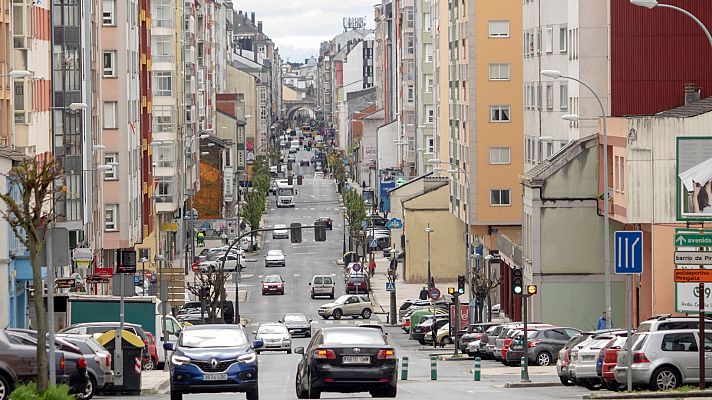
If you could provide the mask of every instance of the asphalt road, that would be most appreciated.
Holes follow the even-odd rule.
[[[327,179],[313,179],[313,167],[299,167],[297,162],[295,173],[305,176],[303,186],[297,186],[299,192],[295,208],[276,208],[274,195],[268,199],[266,225],[298,223],[310,226],[318,217],[327,216],[333,219],[333,230],[327,231],[327,242],[314,242],[313,230],[304,229],[302,244],[293,244],[287,239],[273,239],[267,232],[259,255],[254,262],[247,263],[239,287],[241,294],[240,314],[248,320],[247,329],[249,335],[260,323],[277,321],[287,312],[302,312],[312,319],[314,328],[339,325],[359,325],[363,319],[324,320],[317,315],[318,306],[331,300],[327,298],[310,299],[308,284],[314,274],[330,274],[336,277],[336,297],[343,293],[343,276],[340,267],[335,264],[342,251],[343,226],[333,182]],[[488,361],[483,362],[482,382],[474,382],[472,375],[473,361],[438,362],[438,381],[431,381],[430,354],[434,351],[408,339],[398,327],[388,327],[389,338],[396,347],[399,358],[409,357],[409,379],[398,383],[398,399],[442,399],[445,392],[449,398],[523,399],[564,399],[579,398],[588,391],[581,388],[552,387],[519,389],[505,389],[504,383],[519,381],[519,369],[507,367]],[[296,399],[294,387],[296,367],[301,355],[280,352],[259,354],[260,386],[260,398],[270,400]],[[260,283],[263,277],[278,273],[285,281],[285,295],[262,296]],[[264,255],[270,249],[281,249],[286,255],[286,267],[264,267]],[[532,381],[554,382],[558,381],[553,367],[532,372]],[[189,395],[184,398],[209,400],[243,398],[243,394],[232,394],[217,394]],[[355,399],[371,397],[366,393],[347,394],[324,393],[321,398]],[[292,347],[307,346],[309,338],[294,338]],[[311,158],[311,153],[300,151],[296,159]],[[168,394],[141,397],[153,399],[169,399]],[[371,320],[385,322],[384,317],[375,314]],[[227,287],[228,293],[234,293],[234,283],[230,282]]]

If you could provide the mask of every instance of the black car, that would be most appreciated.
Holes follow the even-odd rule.
[[[309,159],[301,159],[300,162],[300,166],[309,166],[310,164],[310,163]]]
[[[395,350],[387,341],[385,335],[376,329],[364,327],[329,327],[318,330],[307,348],[297,347],[294,352],[302,355],[297,371],[295,386],[297,399],[319,398],[322,392],[337,392],[350,393],[367,391],[374,397],[386,397],[395,398],[397,394],[397,363]]]
[[[200,320],[201,312],[201,302],[196,301],[194,302],[187,302],[177,310],[176,320],[177,319],[182,322],[189,322],[195,325],[197,324],[201,324]],[[234,306],[232,301],[227,300],[223,302],[221,309],[222,321],[227,324],[234,324],[235,313]],[[207,320],[207,305],[205,314]]]
[[[285,314],[279,322],[285,325],[292,336],[300,335],[306,337],[312,337],[312,331],[311,324],[312,320],[307,318],[304,314],[300,313],[289,313]]]
[[[331,218],[327,217],[320,217],[314,222],[323,222],[325,225],[326,229],[331,230],[333,229],[333,221]]]

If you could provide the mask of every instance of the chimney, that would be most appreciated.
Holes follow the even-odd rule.
[[[261,33],[262,33],[262,29],[263,25],[262,21],[259,21],[258,24],[258,32]]]
[[[684,104],[686,105],[694,103],[700,100],[701,96],[700,89],[693,83],[686,83],[684,86]]]
[[[252,23],[255,24],[255,12],[251,12],[251,16],[250,18]]]

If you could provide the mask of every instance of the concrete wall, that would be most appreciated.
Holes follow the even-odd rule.
[[[300,97],[298,92],[290,87],[285,85],[283,85],[282,90],[283,101],[295,101],[300,100]]]
[[[432,228],[430,250],[431,270],[436,284],[455,280],[458,274],[463,274],[465,270],[465,258],[463,249],[458,238],[462,238],[464,234],[464,224],[451,214],[448,207],[449,199],[449,184],[405,202],[405,219],[404,224],[406,236],[406,263],[403,277],[408,283],[421,282],[427,282],[428,251],[426,227],[429,223]]]
[[[382,170],[389,168],[394,168],[398,166],[397,153],[396,145],[393,140],[396,140],[398,134],[397,129],[397,124],[394,122],[378,128],[378,137],[377,141],[378,145],[378,168]]]
[[[403,221],[404,219],[402,201],[424,190],[424,179],[416,179],[391,191],[390,194],[390,212],[388,216],[390,218],[397,218]],[[404,250],[401,245],[401,237],[404,233],[404,229],[392,229],[391,231],[392,245],[395,249]]]

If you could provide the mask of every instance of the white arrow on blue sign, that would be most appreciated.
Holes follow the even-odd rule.
[[[614,262],[616,274],[641,274],[643,271],[643,235],[642,231],[616,231],[614,234],[614,252],[615,258]]]
[[[385,282],[386,287],[386,291],[390,292],[394,292],[396,290],[395,286],[395,282],[391,282],[387,281],[388,282]]]

